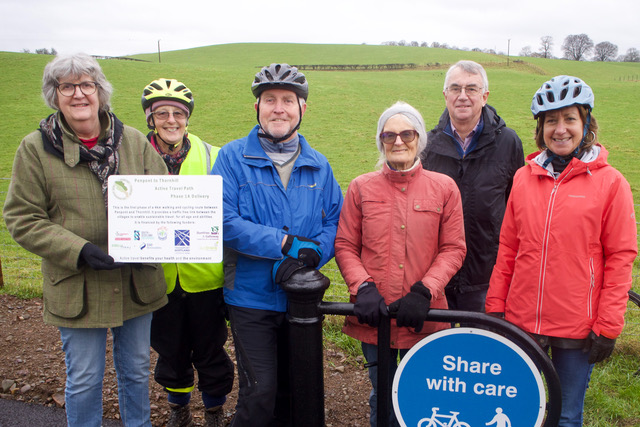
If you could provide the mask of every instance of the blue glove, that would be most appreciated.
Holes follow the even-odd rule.
[[[322,250],[319,246],[319,242],[299,236],[291,235],[287,235],[282,251],[283,254],[289,257],[301,260],[306,266],[314,268],[318,266],[322,257]]]
[[[398,327],[413,327],[418,334],[421,331],[430,307],[431,297],[431,293],[429,289],[425,287],[421,280],[412,285],[408,294],[392,303],[389,307],[389,312],[397,312],[396,322]]]
[[[366,324],[373,327],[378,327],[380,320],[380,315],[388,315],[387,307],[383,298],[380,294],[374,282],[366,282],[366,285],[360,287],[356,296],[356,301],[354,305],[354,313],[358,319],[359,323]]]
[[[275,283],[279,284],[285,282],[290,279],[293,273],[301,269],[306,267],[303,261],[294,258],[288,257],[284,257],[283,259],[275,262],[272,271],[272,277]]]

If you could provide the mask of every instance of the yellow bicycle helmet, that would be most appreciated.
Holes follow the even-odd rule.
[[[194,104],[193,94],[190,89],[183,83],[175,79],[160,78],[148,84],[143,91],[141,100],[143,111],[148,112],[152,104],[157,101],[162,100],[176,101],[186,106],[189,111],[189,115],[193,114]]]

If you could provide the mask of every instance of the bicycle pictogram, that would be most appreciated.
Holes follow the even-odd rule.
[[[432,407],[432,413],[431,417],[421,419],[418,423],[417,427],[471,427],[468,423],[461,421],[457,419],[459,412],[450,411],[451,415],[439,414],[437,413],[439,409],[438,407]]]

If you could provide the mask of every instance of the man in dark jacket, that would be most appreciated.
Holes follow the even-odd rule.
[[[471,61],[459,61],[450,68],[446,74],[443,93],[446,101],[446,108],[436,127],[429,132],[427,146],[421,155],[422,164],[425,169],[446,174],[457,182],[462,198],[467,249],[466,258],[460,270],[450,281],[445,290],[450,309],[483,312],[489,281],[497,255],[500,229],[514,174],[524,163],[523,145],[514,130],[507,127],[494,108],[486,104],[489,94],[487,74],[481,65]]]

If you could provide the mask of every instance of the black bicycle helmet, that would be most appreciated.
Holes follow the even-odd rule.
[[[275,63],[264,67],[256,74],[251,88],[254,97],[259,98],[262,92],[268,89],[278,88],[291,90],[306,101],[308,96],[308,83],[304,74],[298,71],[298,69],[285,63]]]

